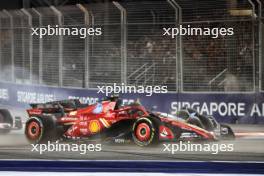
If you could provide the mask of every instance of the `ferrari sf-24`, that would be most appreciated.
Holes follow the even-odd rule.
[[[119,143],[123,141],[131,141],[140,146],[146,146],[158,143],[164,141],[197,140],[205,140],[214,141],[214,140],[234,138],[234,134],[232,130],[229,126],[223,124],[219,124],[214,117],[202,115],[192,109],[186,108],[180,111],[175,115],[165,113],[148,111],[144,106],[139,103],[133,103],[126,105],[122,105],[122,100],[117,97],[110,97],[91,105],[82,104],[77,100],[66,100],[50,102],[42,104],[31,104],[32,108],[27,110],[29,117],[26,123],[25,134],[30,143],[44,143],[48,141],[63,140],[94,140],[113,141]]]

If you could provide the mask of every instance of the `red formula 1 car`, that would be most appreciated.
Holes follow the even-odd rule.
[[[203,116],[190,109],[186,109],[179,112],[177,116],[168,115],[164,113],[153,113],[146,110],[143,106],[138,103],[134,103],[129,105],[122,105],[122,100],[116,97],[112,97],[101,101],[92,105],[86,105],[82,104],[77,100],[68,100],[45,103],[46,104],[31,104],[32,109],[27,110],[30,118],[26,122],[25,134],[28,140],[32,143],[41,143],[58,139],[69,140],[93,139],[98,138],[105,141],[109,140],[119,143],[127,141],[133,141],[140,146],[145,146],[156,143],[160,141],[167,141],[190,140],[196,139],[207,140],[215,140],[221,137],[235,137],[230,127],[216,123],[213,117],[209,117]]]

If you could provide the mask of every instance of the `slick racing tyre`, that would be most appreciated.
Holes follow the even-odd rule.
[[[29,119],[26,123],[25,132],[26,137],[30,143],[36,144],[37,143],[47,143],[48,141],[52,141],[54,140],[54,136],[56,136],[55,130],[54,126],[55,126],[51,118],[47,116],[47,117],[40,118],[38,117],[33,117]]]
[[[10,128],[4,129],[0,129],[0,134],[6,134],[10,132],[13,125],[13,119],[10,113],[7,109],[0,109],[0,123],[6,123],[10,124]]]
[[[159,137],[159,120],[155,118],[146,117],[142,117],[142,118],[137,119],[133,126],[132,131],[132,138],[135,143],[136,144],[140,146],[146,146],[150,145],[157,144]]]

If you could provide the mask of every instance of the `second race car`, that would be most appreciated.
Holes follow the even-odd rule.
[[[8,109],[0,109],[0,135],[4,134],[8,134],[11,130],[18,130],[22,129],[22,122],[21,117],[13,117]]]

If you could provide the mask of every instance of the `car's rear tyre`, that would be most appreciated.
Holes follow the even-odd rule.
[[[205,130],[210,131],[214,130],[214,125],[211,119],[206,116],[202,115],[198,114],[200,115],[197,115],[197,116],[200,120],[203,125]]]
[[[6,123],[10,124],[11,127],[13,126],[13,119],[10,113],[7,109],[0,109],[0,123]],[[11,128],[9,129],[0,129],[0,134],[6,134],[10,132],[11,130]]]
[[[133,126],[132,131],[132,138],[135,143],[136,144],[140,146],[147,146],[155,144],[157,144],[157,143],[159,139],[159,123],[160,123],[158,119],[150,117],[142,117],[138,119],[137,119]]]
[[[33,144],[40,143],[47,143],[48,141],[52,141],[55,139],[56,135],[55,130],[55,126],[51,118],[47,117],[40,118],[38,117],[32,117],[26,122],[25,133],[26,137],[30,143],[35,143]]]

